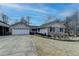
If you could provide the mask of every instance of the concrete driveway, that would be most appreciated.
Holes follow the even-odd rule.
[[[24,36],[0,36],[0,56],[33,56],[37,55],[35,46],[34,45],[32,41],[30,36],[28,35]]]

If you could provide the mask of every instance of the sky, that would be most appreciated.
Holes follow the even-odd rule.
[[[67,17],[70,16],[77,10],[79,10],[79,4],[75,3],[77,4],[74,4],[70,3],[72,4],[64,3],[49,3],[51,4],[47,3],[0,3],[0,11],[7,15],[10,19],[9,22],[11,24],[15,22],[20,20],[21,18],[21,17],[25,16],[29,16],[30,18],[30,22],[33,26],[34,25],[38,26],[44,23],[52,20],[52,21],[57,19],[64,20],[66,16]],[[52,17],[49,19],[48,21],[48,17]]]

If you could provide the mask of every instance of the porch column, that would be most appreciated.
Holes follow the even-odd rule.
[[[4,35],[4,27],[2,27],[2,35]]]

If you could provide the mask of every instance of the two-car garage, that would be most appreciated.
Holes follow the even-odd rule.
[[[11,25],[10,29],[11,28],[12,35],[22,35],[25,34],[23,35],[28,34],[30,33],[30,28],[28,24],[21,21],[21,22],[16,23],[12,25]]]
[[[12,30],[12,34],[14,35],[18,34],[17,35],[21,34],[19,35],[24,34],[29,34],[29,29],[26,29],[16,28]]]

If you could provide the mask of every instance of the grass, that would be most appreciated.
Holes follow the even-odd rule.
[[[79,42],[74,42],[72,41],[73,42],[69,41],[71,42],[66,41],[62,41],[54,40],[52,38],[52,40],[48,38],[39,36],[32,36],[34,42],[36,46],[38,55],[41,56],[79,56]]]
[[[52,39],[48,37],[44,36],[36,35],[30,35],[26,36],[10,36],[0,37],[1,41],[0,39],[0,55],[5,55],[3,54],[7,55],[8,53],[11,54],[15,52],[16,51],[24,51],[23,53],[25,54],[29,53],[27,52],[26,51],[27,49],[28,51],[30,47],[32,47],[37,48],[35,50],[36,53],[37,51],[37,55],[40,56],[79,56],[79,42],[76,40],[78,42],[68,41],[70,40],[67,41],[53,40],[53,37]],[[31,53],[33,51],[34,52],[34,51],[33,49],[31,52],[30,50]],[[78,40],[79,38],[79,37],[77,37]],[[77,39],[75,38],[73,38],[75,39]],[[32,45],[30,45],[31,43]],[[33,41],[33,44],[32,43]]]
[[[40,35],[36,35],[36,36],[48,39],[56,40],[60,41],[64,41],[65,43],[65,41],[70,42],[79,42],[79,38],[78,40],[73,40],[68,38],[67,40],[57,39],[52,38],[52,37]]]

